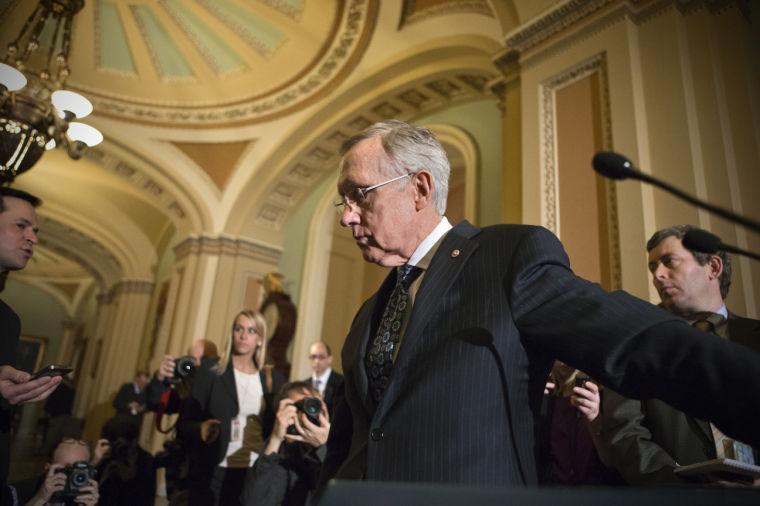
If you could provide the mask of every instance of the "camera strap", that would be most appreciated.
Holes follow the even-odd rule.
[[[173,389],[169,388],[166,388],[161,395],[159,403],[156,409],[155,424],[156,428],[159,432],[163,434],[167,434],[171,432],[176,425],[176,420],[168,429],[161,429],[161,421],[165,412],[166,412]]]

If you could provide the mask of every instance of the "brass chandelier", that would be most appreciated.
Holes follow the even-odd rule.
[[[85,97],[63,88],[70,73],[68,59],[71,42],[72,18],[84,7],[84,0],[40,0],[36,8],[26,21],[15,40],[8,45],[4,63],[0,63],[0,184],[9,184],[17,175],[30,169],[40,158],[46,149],[64,148],[72,159],[80,159],[87,147],[100,143],[104,137],[98,130],[86,124],[75,121],[88,115],[92,110],[92,105]]]

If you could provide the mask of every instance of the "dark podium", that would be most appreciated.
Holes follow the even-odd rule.
[[[610,488],[555,488],[551,487],[501,488],[483,488],[433,484],[356,481],[332,481],[325,492],[318,506],[369,506],[406,505],[465,506],[589,506],[593,505],[632,506],[760,506],[760,489],[732,487],[705,487],[639,488],[624,487]]]

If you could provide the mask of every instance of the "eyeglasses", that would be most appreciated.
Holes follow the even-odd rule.
[[[341,197],[341,200],[335,201],[333,204],[336,210],[341,215],[346,207],[347,206],[354,206],[361,205],[366,200],[367,196],[370,192],[383,186],[406,177],[414,176],[417,172],[412,172],[385,181],[365,188],[355,188],[349,191]]]
[[[316,354],[312,354],[307,357],[311,360],[322,360],[327,358],[327,355]]]

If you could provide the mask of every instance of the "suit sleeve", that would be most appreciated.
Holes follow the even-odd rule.
[[[640,486],[647,486],[685,483],[673,471],[677,464],[667,451],[652,440],[652,434],[643,423],[645,417],[641,401],[627,398],[606,388],[602,397],[601,422],[601,442],[611,462],[628,484]]]
[[[760,417],[760,355],[725,340],[700,332],[653,305],[621,291],[608,293],[598,286],[575,276],[570,269],[567,257],[559,241],[547,230],[536,227],[522,237],[514,248],[510,269],[505,281],[515,322],[525,343],[586,372],[610,388],[632,398],[657,398],[697,418],[713,421],[726,434],[755,446],[760,445],[760,431],[756,431],[756,422]]]
[[[113,402],[113,406],[117,413],[129,413],[130,411],[128,404],[133,400],[132,389],[132,384],[123,384],[120,388]]]

